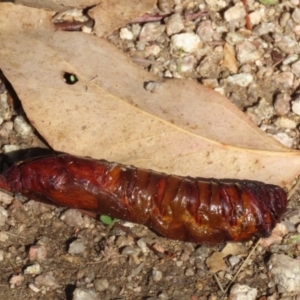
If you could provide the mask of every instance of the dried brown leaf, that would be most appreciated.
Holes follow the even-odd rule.
[[[153,8],[157,1],[155,0],[125,0],[121,1],[117,0],[110,0],[108,1],[103,1],[95,7],[91,9],[88,13],[91,18],[95,20],[94,31],[97,36],[103,37],[107,35],[117,29],[123,26],[130,21],[135,18],[144,14],[149,11]]]
[[[224,57],[222,65],[225,69],[226,68],[235,74],[238,70],[237,61],[235,57],[235,55],[234,48],[230,45],[226,43],[224,46]]]
[[[56,11],[65,11],[69,9],[76,8],[81,9],[93,6],[99,3],[99,0],[15,0],[14,3],[19,4],[26,5],[32,7],[41,8]]]
[[[300,173],[300,152],[288,149],[258,129],[241,111],[221,95],[192,81],[172,79],[161,79],[141,69],[135,65],[120,51],[105,40],[80,32],[65,32],[55,31],[51,19],[53,13],[42,10],[17,6],[7,3],[0,3],[0,66],[18,94],[28,117],[39,132],[55,150],[67,152],[73,154],[94,157],[185,176],[218,177],[259,180],[283,186]],[[66,72],[75,75],[79,81],[75,84],[69,85],[63,80]],[[148,82],[160,83],[161,87],[157,93],[152,93],[145,88]]]

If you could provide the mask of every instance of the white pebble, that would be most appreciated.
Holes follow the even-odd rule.
[[[292,72],[295,76],[299,78],[300,76],[300,60],[299,60],[293,64],[292,65]]]
[[[35,280],[35,284],[38,286],[42,286],[49,287],[54,289],[59,287],[59,285],[56,279],[50,274],[49,274],[45,273],[47,274],[42,274],[36,277]]]
[[[200,37],[202,41],[211,41],[213,38],[214,31],[212,27],[212,22],[209,20],[204,20],[206,21],[202,21],[199,25],[196,32]]]
[[[84,243],[81,239],[78,239],[74,241],[70,244],[69,248],[68,253],[73,254],[79,254],[85,251],[86,247]]]
[[[296,99],[296,100],[292,102],[292,111],[296,114],[300,116],[300,98]]]
[[[232,300],[255,300],[257,295],[257,289],[249,287],[249,286],[246,285],[236,284],[231,288],[229,299]]]
[[[147,57],[152,55],[157,56],[161,51],[161,47],[160,49],[159,45],[152,44],[154,45],[150,45],[146,46],[145,50],[145,54]]]
[[[248,41],[244,41],[236,46],[237,57],[238,61],[242,64],[254,62],[260,58],[262,57],[263,51],[262,49],[258,49],[256,45]]]
[[[234,256],[229,257],[228,262],[229,260],[230,265],[233,267],[239,263],[240,262],[240,258],[238,256],[232,255]]]
[[[4,153],[8,153],[19,150],[21,148],[17,145],[16,145],[6,144],[8,145],[4,145],[3,148],[2,147]]]
[[[125,28],[121,28],[120,31],[120,39],[125,40],[133,40],[134,36],[132,32],[129,29]]]
[[[168,36],[170,36],[174,34],[178,33],[184,29],[184,24],[181,16],[179,13],[175,13],[169,18],[166,24],[166,32]]]
[[[277,122],[275,122],[277,126],[283,128],[292,129],[296,128],[297,124],[295,121],[290,119],[286,117],[280,117],[275,121]]]
[[[162,272],[154,268],[152,272],[153,280],[156,282],[160,281],[162,278]]]
[[[6,193],[0,191],[0,202],[1,202],[8,205],[11,204],[12,200],[14,199],[13,196],[10,195]]]
[[[73,293],[73,300],[98,300],[97,294],[93,291],[88,289],[80,288],[76,288]]]
[[[8,238],[9,238],[7,233],[3,232],[0,232],[0,242],[4,242],[8,240]]]
[[[279,293],[285,292],[292,293],[296,293],[296,294],[300,293],[300,261],[283,254],[273,254],[268,264],[270,272],[273,276],[275,282],[280,290]]]
[[[24,274],[28,274],[35,275],[40,274],[42,272],[41,267],[39,263],[36,263],[32,265],[27,267],[24,271]]]
[[[14,120],[14,128],[17,133],[23,138],[25,138],[30,135],[33,131],[32,127],[28,124],[23,116],[17,116]]]
[[[0,250],[0,262],[3,261],[4,257],[4,251],[2,250]]]
[[[256,25],[260,23],[261,21],[265,16],[265,8],[261,8],[261,9],[253,11],[253,12],[249,14],[250,21],[252,25]]]
[[[274,32],[275,30],[275,24],[271,22],[265,22],[259,25],[254,29],[254,33],[260,36],[263,35],[267,34],[271,32]]]
[[[284,72],[282,72],[277,75],[273,77],[274,83],[278,86],[282,87],[286,89],[291,88],[293,87],[294,79],[294,75],[292,72],[286,71]]]
[[[293,144],[293,138],[289,137],[287,133],[281,132],[278,133],[273,135],[274,138],[280,142],[280,143],[289,148],[291,148]]]
[[[243,87],[247,87],[252,81],[253,83],[253,76],[251,74],[247,73],[239,73],[241,74],[237,74],[227,77],[227,82],[229,83]]]
[[[205,0],[205,1],[208,5],[210,9],[214,11],[218,11],[224,8],[228,5],[227,2],[228,1],[222,0]]]
[[[108,283],[107,279],[97,278],[99,279],[95,279],[94,283],[94,287],[96,291],[101,292],[105,290],[109,287],[109,283]]]
[[[292,18],[295,22],[299,24],[300,22],[300,8],[295,8],[292,14]]]
[[[139,246],[143,253],[147,253],[149,252],[149,248],[148,248],[147,244],[143,238],[142,238],[137,241],[137,245]]]
[[[40,292],[40,289],[35,286],[34,284],[30,283],[28,286],[30,289],[36,293]]]
[[[162,34],[165,30],[165,25],[161,25],[159,22],[156,22],[152,23],[148,23],[143,26],[139,36],[139,40],[142,41],[146,42],[151,41],[156,41]]]
[[[177,51],[182,50],[189,53],[195,51],[201,47],[201,43],[200,39],[198,35],[193,33],[184,33],[180,34],[177,34],[171,37],[171,48],[173,51]]]
[[[287,56],[282,62],[283,65],[288,65],[297,61],[299,58],[298,54],[291,54]]]
[[[299,53],[300,49],[300,47],[298,43],[293,36],[285,36],[278,34],[274,34],[275,42],[275,46],[276,46],[283,52],[287,54]]]
[[[244,18],[246,15],[245,7],[242,2],[240,2],[236,4],[235,5],[230,7],[229,9],[225,11],[224,16],[225,20],[228,22],[235,20]]]
[[[84,222],[81,212],[75,209],[67,209],[60,217],[60,219],[68,225],[74,227],[82,227]]]
[[[0,206],[0,226],[4,226],[6,221],[8,217],[8,213],[4,208]]]

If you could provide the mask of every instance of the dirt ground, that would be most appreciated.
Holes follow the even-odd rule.
[[[229,291],[221,291],[237,282],[257,290],[257,299],[293,299],[296,295],[279,291],[268,269],[267,262],[273,253],[284,253],[295,259],[299,256],[298,221],[293,221],[299,214],[299,196],[297,190],[290,199],[289,207],[294,212],[283,221],[289,232],[280,243],[275,243],[268,247],[258,246],[236,278],[230,283],[256,241],[233,245],[232,253],[224,258],[225,268],[212,273],[207,261],[215,253],[219,253],[226,245],[211,247],[166,239],[157,235],[141,225],[134,225],[120,222],[112,228],[77,211],[41,204],[17,195],[13,197],[0,193],[0,230],[0,299],[56,299],[121,299],[159,300],[172,299],[209,300],[227,298]],[[298,44],[300,35],[294,29],[298,21],[293,15],[297,7],[296,1],[267,7],[258,1],[249,1],[249,13],[264,11],[263,17],[250,29],[246,29],[245,17],[236,22],[225,18],[225,11],[241,1],[226,1],[226,7],[216,11],[208,4],[214,1],[194,1],[175,1],[177,6],[170,1],[171,12],[183,16],[197,12],[200,6],[208,13],[207,17],[184,23],[185,31],[193,25],[195,33],[202,22],[208,20],[214,23],[205,32],[212,30],[212,37],[204,42],[207,50],[201,59],[192,56],[186,61],[180,56],[181,69],[191,62],[192,67],[185,74],[172,69],[173,64],[178,65],[178,58],[170,49],[170,39],[164,32],[157,43],[161,48],[160,56],[142,54],[150,49],[138,44],[138,39],[129,42],[120,38],[120,30],[111,34],[108,39],[127,53],[134,61],[150,71],[163,76],[185,77],[210,86],[221,92],[240,108],[249,114],[261,129],[274,136],[283,132],[282,142],[293,148],[299,149],[299,128],[300,116],[292,110],[291,103],[298,99],[299,80],[297,67],[292,64],[298,60],[299,48],[289,46],[289,41],[280,45],[279,35],[293,38]],[[24,116],[21,103],[15,96],[11,87],[2,73],[0,112],[5,116],[0,126],[1,169],[5,168],[17,160],[40,153],[39,147],[47,148],[46,142],[35,131],[22,138],[14,125],[17,116]],[[225,41],[229,39],[228,32],[238,32],[242,38],[255,44],[256,49],[262,49],[262,55],[253,61],[244,61],[238,54],[252,52],[247,43],[236,49],[238,74],[250,73],[254,79],[247,85],[230,84],[227,78],[231,74],[221,63]],[[281,98],[288,99],[288,110],[284,114],[276,104]],[[282,117],[297,124],[294,128],[284,128]],[[275,30],[263,32],[262,24],[274,24]],[[157,26],[170,22],[162,17]],[[162,61],[162,64],[152,64],[151,60]],[[130,24],[126,28],[132,31],[134,25]],[[17,152],[9,152],[17,149],[10,145],[18,146]]]

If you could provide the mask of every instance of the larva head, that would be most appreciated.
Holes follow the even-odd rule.
[[[242,202],[246,204],[246,206],[249,210],[253,218],[253,224],[256,230],[253,235],[260,237],[264,237],[269,236],[271,232],[285,211],[287,206],[287,195],[285,191],[278,186],[261,183],[261,182],[244,181],[241,183],[242,189]]]

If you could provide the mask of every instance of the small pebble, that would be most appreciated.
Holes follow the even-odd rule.
[[[148,245],[147,244],[143,238],[142,238],[137,241],[137,245],[139,246],[143,253],[148,253],[149,251]]]
[[[47,274],[42,274],[36,277],[35,280],[35,284],[38,286],[43,286],[55,289],[59,287],[59,285],[56,279],[50,274],[45,273]]]
[[[279,292],[285,292],[299,294],[300,290],[300,261],[291,257],[287,255],[281,254],[273,254],[269,260],[268,265],[269,271],[278,288]]]
[[[17,133],[23,138],[27,138],[28,136],[32,134],[33,130],[33,129],[27,122],[23,116],[17,116],[14,120],[14,128]]]
[[[180,33],[184,28],[184,24],[181,16],[179,13],[175,13],[169,18],[166,24],[166,32],[168,36],[171,36],[177,33]]]
[[[140,253],[141,251],[141,249],[135,246],[127,246],[122,250],[121,254],[124,255],[135,255]]]
[[[265,16],[265,9],[263,8],[261,9],[259,9],[254,11],[250,13],[249,14],[249,18],[252,25],[256,25],[261,23],[261,21]]]
[[[299,53],[300,51],[300,47],[298,43],[292,36],[278,35],[274,35],[275,39],[275,46],[279,48],[282,52],[288,54]]]
[[[291,96],[285,93],[281,93],[277,95],[274,103],[274,107],[278,115],[283,116],[287,114],[290,110],[290,106]]]
[[[4,208],[0,206],[0,226],[4,226],[6,222],[8,217],[8,213]]]
[[[185,275],[188,276],[194,276],[195,274],[195,272],[193,268],[187,268],[185,272]]]
[[[282,72],[275,76],[274,77],[274,81],[277,86],[283,88],[288,89],[293,87],[294,79],[294,75],[292,72],[286,71],[287,72]]]
[[[206,42],[208,41],[212,41],[213,37],[214,31],[212,27],[212,22],[209,20],[205,20],[200,23],[196,31],[197,35],[198,34],[202,41]]]
[[[2,147],[4,148],[2,148],[4,153],[9,153],[15,151],[20,150],[20,147],[17,145],[13,145],[7,144]]]
[[[245,7],[242,2],[238,2],[238,3],[226,10],[224,14],[224,17],[227,22],[231,22],[231,21],[239,19],[243,19],[246,15]]]
[[[296,100],[292,102],[292,111],[296,114],[300,116],[300,98],[296,99]]]
[[[264,23],[260,24],[257,26],[255,28],[253,32],[259,36],[265,35],[269,33],[271,33],[275,31],[275,24],[271,22],[267,22],[269,23]]]
[[[140,41],[148,42],[151,41],[155,41],[162,35],[165,30],[165,25],[162,25],[158,22],[154,22],[152,23],[148,23],[143,26],[140,33],[139,38]]]
[[[291,54],[287,56],[282,62],[283,65],[288,65],[295,62],[299,59],[299,55],[297,54]]]
[[[255,300],[258,292],[257,289],[249,287],[250,286],[238,284],[234,284],[231,289],[230,292],[229,299],[232,300],[242,300],[240,299],[247,300]]]
[[[205,0],[205,1],[208,5],[210,9],[214,11],[218,11],[224,9],[228,4],[226,0]]]
[[[228,83],[236,85],[243,87],[247,87],[249,84],[253,82],[253,76],[251,74],[247,73],[241,73],[237,74],[227,77],[227,79],[226,79]]]
[[[73,300],[99,300],[98,296],[97,295],[94,291],[88,289],[80,288],[76,288],[73,293]]]
[[[295,121],[289,118],[285,117],[279,117],[276,121],[275,123],[278,127],[283,128],[292,129],[296,128],[297,124]]]
[[[289,137],[290,136],[286,133],[284,132],[280,132],[275,134],[272,136],[282,144],[287,147],[290,148],[293,146],[293,138]]]
[[[29,274],[34,275],[41,274],[42,270],[40,264],[36,263],[32,265],[25,268],[27,269],[24,270],[24,274]]]
[[[29,260],[32,261],[36,261],[34,260],[40,261],[44,260],[46,258],[47,254],[47,250],[45,246],[41,245],[31,245],[29,251]]]
[[[200,48],[201,48],[201,42],[199,36],[193,33],[180,33],[182,34],[177,34],[172,36],[171,39],[171,49],[174,51],[180,51],[189,52],[187,53],[193,52]]]
[[[105,290],[109,287],[109,283],[108,283],[107,279],[98,278],[94,280],[94,287],[96,291],[101,292]]]
[[[7,233],[3,232],[0,232],[0,242],[4,242],[8,240],[8,238],[9,238]]]
[[[23,283],[24,279],[24,276],[22,275],[14,275],[10,278],[9,283],[10,285],[15,286],[19,286]]]
[[[143,262],[139,264],[137,268],[136,266],[136,268],[132,270],[131,275],[133,277],[137,276],[142,270],[144,267],[145,263]]]
[[[203,287],[203,282],[201,281],[197,281],[195,285],[195,286],[198,291],[202,291],[204,286]]]
[[[30,283],[28,286],[30,289],[36,293],[40,292],[41,290],[34,285],[35,284]]]
[[[295,8],[292,14],[292,18],[295,22],[299,24],[300,22],[300,8]]]
[[[162,278],[162,272],[154,268],[152,271],[153,280],[156,282],[160,281]]]
[[[69,245],[69,248],[68,253],[71,254],[79,254],[84,252],[86,248],[84,241],[80,239],[78,239],[74,241]]]
[[[230,265],[233,267],[239,263],[240,262],[240,258],[236,256],[232,255],[234,256],[229,257],[228,262],[229,260]]]
[[[263,50],[259,48],[253,43],[248,41],[245,41],[235,46],[237,47],[236,48],[237,56],[238,61],[242,64],[254,62],[260,58],[261,58],[263,54]]]
[[[79,211],[75,209],[69,209],[62,213],[62,214],[60,217],[60,219],[68,225],[73,227],[77,227],[81,228],[84,222],[83,220],[82,213]]]
[[[158,93],[162,90],[163,86],[163,83],[158,81],[150,81],[145,84],[145,90],[150,92],[151,93]]]
[[[1,191],[0,192],[0,202],[1,202],[7,205],[11,204],[14,198],[13,196]]]
[[[120,31],[120,38],[123,40],[133,40],[134,36],[132,32],[129,29],[125,28],[121,28]]]
[[[300,60],[298,60],[298,61],[292,64],[292,72],[296,77],[300,77]]]

